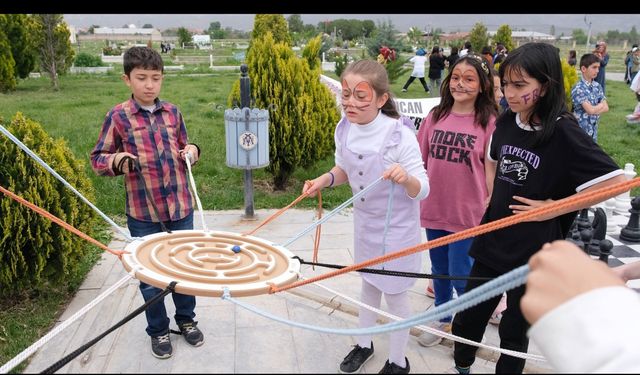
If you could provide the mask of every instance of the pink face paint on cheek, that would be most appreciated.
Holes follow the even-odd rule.
[[[523,99],[525,105],[528,104],[531,94],[529,93],[525,94],[520,97]]]

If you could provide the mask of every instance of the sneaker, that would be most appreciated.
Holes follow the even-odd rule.
[[[403,88],[402,91],[403,92],[407,92],[407,89]]]
[[[374,347],[372,342],[371,344],[371,348],[364,348],[359,346],[358,344],[354,345],[354,349],[346,356],[340,365],[339,369],[340,373],[347,374],[355,373],[359,372],[363,365],[372,357],[374,352]]]
[[[427,296],[435,299],[435,294],[433,289],[433,285],[431,281],[430,281],[427,286],[425,293]]]
[[[471,367],[465,368],[461,368],[457,366],[453,366],[445,371],[445,373],[452,374],[471,374]]]
[[[418,338],[418,342],[421,346],[428,347],[434,346],[440,343],[443,339],[442,337],[430,332],[423,332]],[[450,333],[451,331],[451,323],[439,322],[432,322],[428,324],[429,327],[434,328],[440,331]]]
[[[380,371],[379,374],[408,374],[410,371],[410,365],[408,360],[405,356],[406,366],[407,367],[401,367],[394,363],[390,363],[388,359],[384,366]]]
[[[151,347],[153,356],[160,359],[165,359],[171,357],[172,353],[172,345],[171,345],[169,333],[164,334],[166,335],[151,337]]]
[[[202,332],[197,327],[197,322],[187,322],[185,323],[179,324],[180,333],[190,345],[197,347],[202,345],[204,341],[204,337]]]

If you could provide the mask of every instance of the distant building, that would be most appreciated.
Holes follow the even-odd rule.
[[[210,35],[206,34],[195,34],[193,35],[192,36],[192,41],[193,43],[201,48],[204,47],[209,47],[211,44],[211,40]]]
[[[134,27],[120,28],[100,27],[94,28],[93,34],[78,35],[78,39],[83,40],[100,40],[123,41],[130,41],[134,42],[138,41],[145,42],[149,40],[158,42],[162,40],[162,36],[160,31],[154,28],[135,28],[136,25],[129,25]]]
[[[556,40],[556,37],[550,34],[543,33],[535,31],[511,31],[511,38],[514,42],[519,43],[537,41],[546,41],[551,42]],[[492,39],[496,35],[497,31],[488,31],[487,33]]]

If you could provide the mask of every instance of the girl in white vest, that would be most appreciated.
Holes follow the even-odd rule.
[[[336,127],[335,136],[335,166],[328,172],[305,184],[303,191],[313,196],[323,188],[349,183],[354,194],[360,191],[382,176],[384,180],[363,196],[354,202],[354,246],[355,264],[419,244],[421,240],[419,217],[419,201],[428,195],[429,184],[412,122],[401,120],[391,96],[387,73],[383,65],[371,60],[360,60],[349,65],[341,76],[343,117]],[[361,302],[379,309],[383,293],[391,314],[405,318],[412,314],[407,292],[417,280],[412,278],[366,273],[362,273]],[[404,353],[409,336],[409,329],[393,331],[390,335],[389,357],[380,373],[409,373],[410,365]],[[357,343],[340,364],[340,373],[356,373],[373,356],[374,348],[371,336],[357,336]],[[421,268],[421,253],[417,253],[377,265],[372,268],[408,272],[419,272]],[[377,313],[361,307],[359,314],[359,327],[369,327],[376,325]],[[385,222],[390,194],[393,201],[389,223]]]

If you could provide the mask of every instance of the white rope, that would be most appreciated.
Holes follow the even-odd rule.
[[[496,347],[477,342],[442,331],[436,329],[428,326],[420,325],[414,326],[419,329],[444,338],[470,345],[480,347],[515,357],[538,361],[547,361],[544,357],[539,355],[524,353]],[[348,296],[333,290],[316,281],[314,284],[323,289],[348,301],[396,321],[401,321],[402,318],[358,301]],[[299,276],[304,279],[306,277]]]
[[[192,155],[188,151],[185,155],[185,161],[187,166],[189,178],[196,202],[201,219],[202,225],[204,231],[208,231],[206,225],[204,216],[201,202],[198,195],[195,182],[192,173],[190,160]]]
[[[24,151],[32,158],[49,172],[95,211],[106,221],[120,232],[124,237],[130,241],[133,241],[132,237],[121,227],[114,222],[114,221],[101,211],[54,170],[37,155],[32,151],[4,127],[0,124],[0,131]]]
[[[105,291],[92,301],[59,325],[57,326],[48,333],[33,344],[3,365],[0,369],[0,373],[6,373],[26,359],[55,336],[74,322],[81,317],[92,308],[113,292],[128,280],[134,277],[135,273],[133,268],[132,271]]]

